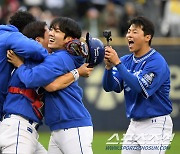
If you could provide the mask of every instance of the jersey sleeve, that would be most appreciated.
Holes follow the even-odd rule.
[[[114,67],[110,70],[105,70],[104,72],[102,84],[103,85],[103,89],[107,92],[112,91],[116,91],[114,92],[120,93],[123,89],[123,82],[121,77],[120,76],[120,75],[115,67]]]
[[[24,65],[22,65],[17,69],[19,78],[20,78],[21,82],[23,82],[26,86],[26,88],[34,88],[42,86],[44,86],[50,83],[56,78],[64,74],[63,70],[65,66],[63,61],[61,57],[50,55],[40,64],[32,68],[30,68]]]
[[[145,65],[143,69],[137,77],[140,85],[143,91],[143,95],[147,98],[156,92],[159,88],[168,78],[170,73],[167,64],[164,59],[160,59],[154,59],[150,61],[146,64]]]
[[[27,38],[27,37],[20,33],[16,32],[16,33],[11,34],[8,38],[6,42],[7,48],[12,50],[17,54],[22,57],[26,58],[27,59],[32,59],[36,61],[40,61],[44,60],[44,58],[48,55],[48,51],[39,43],[36,41],[32,39]]]

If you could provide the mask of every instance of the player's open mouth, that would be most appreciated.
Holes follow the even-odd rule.
[[[49,38],[49,42],[55,42],[55,39],[53,38]]]
[[[132,47],[134,43],[134,41],[130,40],[128,40],[129,47]]]

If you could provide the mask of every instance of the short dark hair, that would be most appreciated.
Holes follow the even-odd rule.
[[[147,35],[151,35],[151,39],[149,41],[149,45],[151,45],[151,42],[154,35],[154,26],[152,22],[146,18],[142,16],[137,16],[139,17],[136,17],[129,21],[129,27],[133,24],[137,26],[142,27],[142,29],[144,32],[145,37]]]
[[[37,38],[35,37],[40,37],[44,38],[45,28],[46,24],[47,26],[46,22],[40,21],[35,21],[33,22],[32,22],[25,26],[22,32],[23,34],[29,38],[31,38],[35,40]]]
[[[63,33],[65,33],[65,38],[69,36],[73,38],[75,38],[79,39],[81,37],[82,33],[81,27],[79,25],[76,21],[70,18],[66,17],[59,17],[55,18],[52,22],[51,21],[50,28],[55,28],[55,26],[58,26]]]
[[[31,22],[36,21],[36,18],[30,13],[26,11],[17,11],[14,15],[10,17],[9,23],[12,25],[13,25],[18,28],[18,29],[21,33],[22,31],[26,25],[30,23]]]

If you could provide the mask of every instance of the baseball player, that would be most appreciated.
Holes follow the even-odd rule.
[[[15,70],[11,78],[8,90],[8,94],[4,103],[4,110],[3,110],[5,114],[0,129],[0,145],[3,153],[13,153],[36,154],[43,154],[47,153],[43,146],[37,141],[38,137],[37,129],[42,122],[41,121],[42,119],[40,110],[42,110],[44,104],[34,97],[38,96],[33,89],[26,89],[25,85],[20,81],[18,75]],[[42,47],[47,47],[48,42],[49,38],[49,30],[45,22],[35,21],[27,25],[23,30],[23,34],[30,38],[36,40],[44,46]],[[32,67],[38,63],[29,59],[25,59],[25,66]],[[61,80],[67,84],[69,79],[75,76],[71,73],[65,74],[65,78],[63,81],[62,75]],[[10,57],[8,53],[8,58],[13,59],[19,58],[13,54],[14,56]],[[82,66],[77,70],[80,71],[80,75],[82,75],[82,68],[86,68]],[[48,88],[53,86],[47,85]],[[30,100],[35,100],[34,102]],[[83,74],[84,76],[87,74]],[[36,109],[33,107],[37,107]],[[92,70],[88,68],[87,68],[87,69]],[[10,61],[12,60],[7,60]]]
[[[85,59],[81,56],[71,54],[73,51],[70,52],[66,50],[66,46],[68,42],[75,38],[79,39],[81,36],[81,29],[77,23],[73,20],[69,18],[64,17],[60,17],[53,20],[50,26],[50,30],[49,35],[50,37],[48,46],[53,50],[53,53],[44,60],[44,62],[30,69],[23,65],[18,68],[18,75],[22,82],[25,83],[26,87],[31,87],[44,86],[48,84],[55,79],[58,75],[63,75],[70,71],[74,75],[75,81],[66,88],[53,92],[45,92],[45,122],[49,127],[51,131],[51,136],[49,144],[48,153],[51,154],[83,154],[81,153],[91,154],[92,152],[93,129],[91,117],[89,113],[83,104],[82,99],[83,95],[82,90],[78,85],[77,78],[78,80],[78,72],[76,68],[83,64]],[[98,64],[103,58],[104,48],[103,44],[100,40],[91,38],[89,34],[87,35],[88,41],[88,46],[92,54],[88,55],[89,57],[91,66]]]
[[[105,56],[104,61],[106,65],[104,74],[103,79],[103,87],[106,92],[114,91],[120,93],[123,89],[126,103],[126,114],[129,119],[130,117],[130,124],[126,133],[124,137],[122,149],[122,154],[164,154],[166,149],[165,146],[168,146],[171,138],[173,125],[170,115],[172,111],[172,104],[169,97],[170,85],[170,73],[169,68],[165,60],[160,53],[159,53],[154,49],[150,47],[151,43],[154,33],[154,27],[152,23],[147,19],[143,17],[136,17],[130,21],[129,28],[126,37],[131,54],[119,58],[116,52],[112,47],[108,46],[105,49]]]
[[[37,61],[43,61],[43,60],[48,54],[47,50],[43,48],[40,44],[35,41],[31,39],[31,40],[26,37],[21,33],[24,27],[29,23],[33,21],[35,21],[35,19],[30,13],[26,12],[18,11],[11,17],[9,23],[12,25],[0,25],[0,64],[1,62],[0,69],[0,121],[2,117],[2,113],[3,103],[5,99],[7,92],[8,83],[11,76],[11,73],[13,69],[13,65],[7,62],[7,58],[6,56],[7,50],[11,49],[16,53],[21,56],[25,58],[30,58]]]
[[[32,96],[37,94],[33,93],[33,89],[26,89],[25,85],[20,81],[15,70],[11,78],[8,89],[8,93],[5,100],[3,107],[3,112],[4,114],[0,129],[0,146],[2,150],[2,153],[35,154],[46,154],[47,152],[43,146],[38,142],[38,135],[37,130],[40,124],[42,124],[41,120],[35,113],[33,109],[33,102],[31,102],[31,99],[36,99]],[[30,23],[24,28],[23,33],[28,37],[30,37],[36,40],[42,44],[48,44],[49,36],[49,30],[45,22],[35,21]],[[26,59],[25,63],[29,68],[34,64],[38,63],[30,59]]]

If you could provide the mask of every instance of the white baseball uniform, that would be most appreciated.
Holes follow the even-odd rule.
[[[93,128],[92,126],[89,126],[85,127],[81,127],[65,129],[61,129],[56,131],[53,131],[51,134],[48,150],[48,154],[93,154],[92,148],[93,134]]]
[[[33,122],[35,123],[30,124],[29,121],[22,117],[18,115],[12,115],[7,118],[3,119],[3,120],[0,125],[0,145],[2,152],[2,154],[43,154],[47,154],[47,152],[45,148],[38,142],[38,137],[39,137],[36,129],[35,128],[37,124],[37,123]]]

